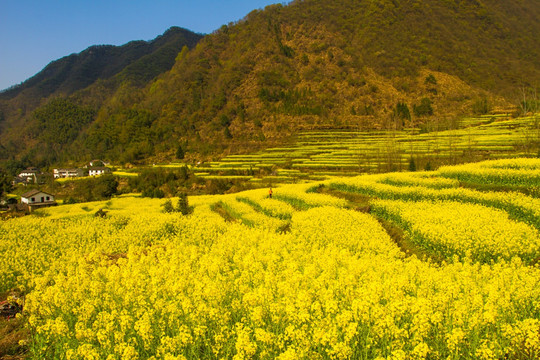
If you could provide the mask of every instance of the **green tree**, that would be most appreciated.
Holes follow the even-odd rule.
[[[13,159],[9,159],[11,160],[7,160],[4,164],[4,168],[7,173],[12,176],[16,176],[21,170],[25,169],[25,165],[22,161]]]
[[[163,207],[163,209],[162,211],[166,213],[171,213],[175,211],[174,206],[173,208],[172,201],[169,199],[162,204],[161,203],[161,207]]]
[[[417,170],[416,165],[416,164],[413,157],[411,157],[409,163],[408,170],[411,172],[415,172]]]
[[[10,192],[12,188],[12,177],[6,172],[2,169],[0,169],[0,198],[3,198],[6,194]]]
[[[152,193],[152,197],[155,198],[161,198],[165,197],[165,196],[164,192],[160,189],[159,188],[155,188]]]
[[[434,75],[433,74],[429,74],[425,79],[425,84],[431,84],[436,85],[437,83],[437,81]]]
[[[484,98],[478,99],[474,102],[472,106],[472,110],[473,114],[480,115],[488,114],[491,110],[491,106],[487,98],[483,97]]]
[[[231,121],[227,115],[224,114],[220,116],[220,123],[222,127],[226,127],[230,126],[231,122]]]
[[[394,111],[395,116],[399,119],[404,120],[410,121],[411,119],[410,111],[406,103],[398,102]]]
[[[89,107],[82,107],[77,105],[68,99],[57,98],[50,101],[44,106],[36,110],[32,113],[35,126],[31,131],[35,136],[45,143],[55,148],[63,147],[76,139],[82,129],[88,124],[93,121],[96,114],[95,110]]]
[[[184,215],[186,215],[190,213],[190,210],[188,202],[187,194],[185,193],[180,193],[179,195],[179,199],[178,201],[176,210]]]
[[[189,170],[187,166],[184,166],[180,168],[178,174],[180,180],[184,181],[188,180],[189,176]]]
[[[430,99],[425,97],[421,99],[421,101],[419,105],[413,105],[413,111],[415,115],[415,116],[419,117],[424,116],[428,116],[433,115],[433,112],[432,103]]]
[[[182,160],[180,159],[184,159],[185,155],[184,151],[181,145],[179,145],[177,150],[176,153],[176,158]]]
[[[92,192],[97,199],[102,198],[109,199],[118,192],[118,186],[119,184],[115,176],[111,175],[104,175],[95,179],[95,183],[94,188]]]

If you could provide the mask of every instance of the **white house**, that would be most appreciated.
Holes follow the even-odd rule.
[[[40,176],[40,172],[37,168],[33,167],[30,167],[25,170],[21,171],[18,175],[19,178],[24,180],[27,183],[37,183],[37,178],[39,174]]]
[[[84,176],[84,170],[82,169],[74,168],[72,169],[54,169],[53,171],[53,175],[55,179],[60,178],[76,177],[80,177]]]
[[[89,175],[90,176],[96,176],[103,175],[107,173],[111,173],[111,169],[107,167],[92,167],[88,169]]]
[[[21,195],[21,203],[28,204],[28,205],[37,204],[44,204],[48,203],[50,204],[55,203],[55,200],[54,195],[35,189],[30,191],[29,191]]]
[[[110,164],[106,162],[101,160],[93,160],[89,162],[89,167],[100,167],[107,166]]]
[[[32,177],[40,173],[38,169],[34,167],[30,167],[25,170],[21,171],[18,176],[21,177]]]
[[[21,203],[22,209],[27,209],[31,212],[35,210],[40,208],[52,206],[56,206],[57,204],[55,200],[54,195],[35,189],[21,195]]]

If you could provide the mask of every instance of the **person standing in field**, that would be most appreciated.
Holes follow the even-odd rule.
[[[269,188],[269,198],[272,198],[272,194],[273,194],[272,188]]]

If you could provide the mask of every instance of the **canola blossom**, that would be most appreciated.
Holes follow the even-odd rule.
[[[0,291],[19,289],[25,296],[22,316],[32,335],[27,341],[29,359],[235,359],[536,359],[540,351],[540,268],[533,264],[538,254],[537,199],[514,193],[481,192],[453,187],[453,181],[434,174],[390,174],[280,187],[269,200],[264,189],[229,195],[190,197],[193,214],[161,213],[161,201],[129,196],[102,202],[64,206],[37,211],[39,215],[0,221]],[[441,253],[450,260],[439,264],[405,254],[381,224],[382,219],[396,222],[415,245],[435,254],[444,248],[452,251]],[[371,197],[371,213],[358,212],[345,199],[315,192],[319,185],[363,192]],[[105,207],[107,217],[93,217],[94,212]]]
[[[257,190],[247,191],[236,197],[236,200],[249,204],[256,210],[272,217],[276,217],[285,220],[290,219],[295,211],[294,207],[287,203],[273,198],[269,198],[267,189],[263,189],[261,190]]]
[[[540,199],[517,192],[501,192],[493,191],[489,192],[479,191],[463,187],[435,189],[431,187],[410,185],[403,183],[398,186],[385,183],[386,179],[390,176],[397,176],[384,174],[382,175],[373,175],[331,180],[323,183],[333,189],[342,191],[362,194],[383,199],[403,200],[408,201],[433,200],[450,200],[483,205],[500,209],[506,211],[513,217],[540,229]]]
[[[258,211],[251,205],[242,201],[238,201],[234,196],[225,196],[220,199],[219,204],[221,206],[231,215],[244,224],[251,227],[256,227],[276,231],[285,225],[286,221],[280,219],[280,218],[269,216],[260,211]]]
[[[493,161],[488,161],[457,166],[448,166],[440,168],[438,172],[444,177],[470,182],[493,185],[528,186],[538,188],[540,185],[540,159],[532,158],[530,159],[508,159]]]
[[[401,227],[407,230],[409,236],[421,249],[450,261],[456,256],[461,260],[469,258],[475,261],[488,262],[501,259],[511,260],[513,256],[518,256],[525,262],[529,263],[537,258],[540,251],[540,232],[527,224],[510,220],[507,213],[501,210],[488,208],[477,204],[465,204],[453,201],[426,201],[412,202],[385,200],[378,200],[373,203],[376,213],[383,217],[399,223]]]
[[[308,184],[294,185],[288,185],[281,187],[274,192],[274,198],[288,203],[299,210],[303,210],[315,207],[326,206],[343,207],[347,204],[345,200],[334,197],[324,194],[315,193],[310,191],[313,187],[313,184],[307,183]]]
[[[449,179],[437,176],[439,173],[423,172],[417,173],[397,173],[385,175],[383,179],[381,179],[380,183],[397,186],[419,186],[436,189],[451,188],[459,187],[459,181],[453,179]]]

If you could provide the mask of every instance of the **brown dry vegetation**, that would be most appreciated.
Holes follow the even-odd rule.
[[[24,326],[24,319],[21,317],[12,317],[8,318],[4,316],[0,316],[0,359],[5,360],[23,359],[27,349],[23,342],[28,341],[30,334],[28,330]],[[0,302],[6,301],[8,297],[13,295],[20,296],[17,292],[8,291],[0,294]]]

